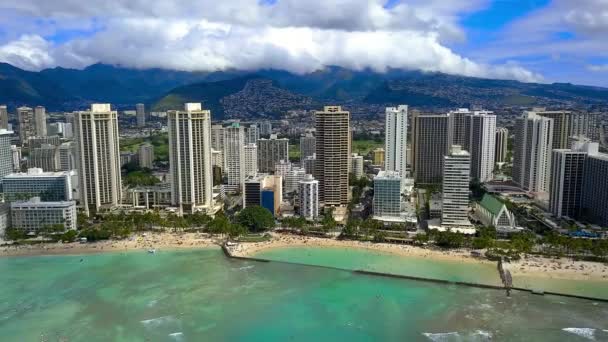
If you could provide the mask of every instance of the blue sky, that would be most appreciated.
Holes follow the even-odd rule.
[[[142,0],[110,0],[95,2],[64,0],[45,1],[33,0],[2,0],[0,8],[5,18],[0,24],[0,60],[30,70],[59,66],[81,68],[89,64],[100,62],[139,68],[158,67],[183,70],[202,70],[278,68],[301,73],[310,72],[328,65],[337,65],[356,69],[369,68],[380,71],[390,68],[420,69],[472,76],[542,82],[564,82],[608,86],[608,0],[294,0],[226,0],[220,1],[165,0],[161,2]]]

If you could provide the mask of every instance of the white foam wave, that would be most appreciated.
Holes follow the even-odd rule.
[[[449,332],[445,333],[424,333],[422,334],[430,340],[436,342],[441,342],[448,341],[452,339],[459,338],[459,336],[458,332]]]
[[[590,340],[595,340],[595,333],[596,329],[590,328],[579,328],[572,327],[568,328],[563,328],[562,330],[579,336]]]
[[[481,337],[482,339],[487,340],[491,340],[492,338],[492,334],[489,332],[481,330],[477,330],[472,334],[475,336]]]
[[[175,322],[176,318],[172,316],[164,316],[156,318],[139,321],[145,326],[148,327],[156,327],[166,323]]]

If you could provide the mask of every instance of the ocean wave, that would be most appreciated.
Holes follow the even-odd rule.
[[[571,333],[590,340],[595,340],[595,333],[596,329],[592,328],[579,328],[571,327],[569,328],[563,328],[562,330],[566,332]]]
[[[232,268],[232,270],[246,270],[254,268],[254,266],[252,265],[248,265],[250,266],[245,266],[237,268]]]
[[[176,332],[168,335],[171,339],[173,339],[177,341],[183,341],[183,333],[181,332]]]
[[[173,316],[168,315],[170,316],[164,316],[156,318],[139,321],[145,326],[148,327],[157,327],[163,324],[176,322],[178,320]]]
[[[476,330],[473,334],[473,336],[477,336],[483,339],[484,340],[491,340],[492,338],[492,334],[489,332],[481,330]]]
[[[422,334],[430,340],[436,342],[441,342],[448,341],[456,339],[459,339],[460,336],[458,332],[448,332],[444,333],[424,333]]]

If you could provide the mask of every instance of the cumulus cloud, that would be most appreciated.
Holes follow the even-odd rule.
[[[157,67],[181,70],[210,70],[277,68],[299,73],[311,72],[330,65],[335,65],[356,69],[370,68],[380,72],[390,68],[417,69],[473,76],[539,81],[541,77],[519,66],[510,64],[490,65],[479,63],[458,54],[447,47],[446,42],[464,40],[464,34],[457,24],[457,14],[484,6],[485,1],[422,1],[398,2],[389,6],[382,0],[330,0],[318,1],[280,0],[266,3],[255,0],[225,0],[218,2],[205,1],[169,0],[152,4],[146,0],[123,0],[88,2],[68,0],[45,1],[27,0],[3,0],[0,9],[4,6],[22,15],[47,18],[55,23],[65,20],[71,23],[80,20],[89,25],[92,18],[98,18],[103,28],[90,35],[85,35],[56,44],[29,31],[0,47],[0,59],[28,69],[38,69],[54,65],[82,67],[97,61],[139,68]]]
[[[588,64],[587,69],[594,72],[608,72],[608,64],[603,64],[605,65],[589,65]]]

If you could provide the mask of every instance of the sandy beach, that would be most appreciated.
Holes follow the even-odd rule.
[[[85,243],[73,242],[75,243],[47,243],[36,245],[4,246],[0,247],[0,256],[25,256],[48,255],[65,255],[99,253],[127,251],[155,249],[159,251],[165,249],[170,250],[186,248],[206,248],[215,246],[217,247],[220,242],[215,239],[206,236],[202,234],[192,233],[147,233],[145,234],[138,234],[123,240],[106,240],[97,242]]]
[[[325,247],[348,248],[360,248],[389,253],[404,257],[426,258],[468,263],[485,263],[496,265],[495,262],[471,256],[470,250],[453,250],[447,251],[406,245],[340,240],[277,234],[272,234],[272,239],[267,242],[239,244],[232,248],[234,256],[253,257],[258,253],[268,249],[294,247]],[[510,270],[513,276],[530,276],[554,279],[608,281],[608,265],[600,263],[577,261],[564,258],[560,259],[552,259],[528,256],[519,261],[506,264],[506,268]]]

